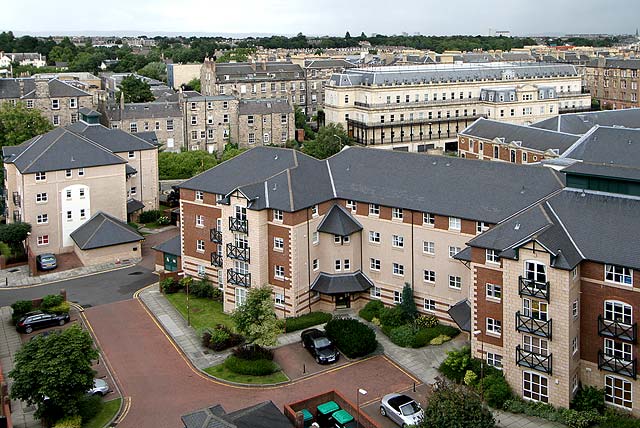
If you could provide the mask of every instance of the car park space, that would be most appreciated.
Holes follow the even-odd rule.
[[[310,353],[303,347],[301,342],[297,342],[292,344],[277,348],[274,352],[274,360],[282,369],[287,376],[292,380],[298,379],[302,377],[339,367],[349,363],[348,359],[341,355],[336,363],[326,364],[318,364]]]
[[[400,426],[395,423],[388,417],[381,415],[380,408],[380,398],[373,401],[369,401],[361,407],[361,411],[366,414],[372,419],[382,428],[392,428]],[[429,385],[422,384],[418,385],[417,384],[414,392],[413,388],[399,392],[412,398],[423,408],[427,405],[427,399],[431,392],[431,388]]]
[[[72,252],[68,253],[63,253],[55,255],[56,263],[56,268],[48,268],[44,270],[39,267],[36,260],[36,266],[37,268],[33,270],[33,275],[40,275],[68,270],[78,268],[84,266],[80,260],[75,253]]]

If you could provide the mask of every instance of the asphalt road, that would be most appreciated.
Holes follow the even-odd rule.
[[[134,292],[145,286],[156,282],[158,277],[151,270],[138,265],[131,267],[65,281],[44,285],[18,289],[0,289],[0,306],[7,306],[18,300],[28,300],[41,297],[48,294],[56,294],[62,289],[66,289],[68,300],[78,303],[85,307],[89,307],[116,302],[132,298]]]

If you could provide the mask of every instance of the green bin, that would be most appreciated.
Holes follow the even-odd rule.
[[[309,428],[311,425],[313,421],[313,415],[306,409],[302,409],[301,413],[303,414],[304,422],[304,428]]]
[[[332,417],[335,422],[336,427],[344,428],[348,428],[355,427],[356,422],[351,414],[344,410],[338,410],[332,414]]]
[[[332,421],[331,415],[340,409],[337,403],[333,401],[329,401],[318,406],[317,409],[317,416],[318,422],[320,426],[324,426],[331,425],[331,419]]]

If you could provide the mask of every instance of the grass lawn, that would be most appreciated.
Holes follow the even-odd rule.
[[[122,398],[118,398],[105,402],[101,411],[92,419],[82,424],[83,428],[103,428],[113,417],[118,411],[120,407],[121,399]]]
[[[228,370],[223,364],[222,364],[204,369],[205,372],[218,378],[238,383],[253,384],[270,384],[288,381],[288,377],[281,371],[279,371],[270,375],[262,376],[254,376],[237,374]]]
[[[233,330],[234,326],[229,316],[223,312],[222,306],[222,302],[215,301],[210,299],[190,296],[190,313],[191,325],[197,330],[208,327],[213,328],[216,324],[221,324],[225,325]],[[181,314],[185,319],[187,318],[186,305],[186,293],[182,292],[170,294],[165,295],[166,297]]]

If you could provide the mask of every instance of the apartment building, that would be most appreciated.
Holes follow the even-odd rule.
[[[93,98],[91,94],[58,79],[10,78],[2,78],[0,82],[0,102],[7,102],[14,105],[18,102],[22,102],[30,109],[37,109],[55,126],[65,126],[77,122],[79,118],[79,112],[81,108],[93,108]]]
[[[74,251],[83,259],[95,262],[114,255],[113,251],[124,258],[140,257],[141,249],[122,245],[130,243],[130,238],[143,239],[137,233],[132,234],[126,224],[129,215],[143,208],[158,209],[158,182],[157,147],[140,138],[119,130],[108,129],[99,124],[99,113],[83,108],[80,121],[36,137],[18,146],[3,146],[5,174],[6,214],[7,222],[27,222],[33,226],[27,243],[33,255],[47,252],[60,253]],[[90,249],[95,258],[85,257]]]
[[[516,392],[526,399],[567,407],[581,383],[605,389],[605,402],[617,408],[640,414],[637,374],[637,330],[639,266],[634,250],[639,228],[637,212],[640,207],[639,130],[608,127],[596,127],[563,156],[567,188],[499,223],[482,235],[470,240],[467,248],[455,257],[466,261],[472,272],[472,353],[489,364],[503,370],[506,378]]]
[[[325,91],[325,87],[329,82],[333,74],[341,72],[344,70],[356,67],[355,64],[344,59],[336,58],[317,58],[313,59],[304,59],[302,66],[303,66],[307,93],[306,95],[307,103],[305,114],[310,117],[318,113],[318,111],[324,109]]]
[[[601,58],[592,59],[587,65],[586,70],[586,79],[587,87],[595,99],[599,100],[602,109],[622,109],[632,107],[640,107],[638,86],[640,83],[640,59]]]
[[[46,66],[46,56],[38,53],[26,53],[4,52],[0,51],[0,68],[7,68],[13,63],[17,63],[22,66],[33,66],[37,68],[44,67]]]
[[[528,124],[552,117],[564,112],[590,110],[590,96],[582,91],[580,76],[570,64],[483,63],[479,64],[443,64],[353,69],[334,75],[325,90],[325,110],[327,123],[341,123],[358,144],[395,150],[423,152],[434,148],[455,150],[457,134],[481,117],[517,124]]]
[[[200,70],[203,64],[197,63],[192,64],[167,64],[167,78],[168,86],[176,90],[180,90],[181,86],[186,84],[192,80],[200,78]]]
[[[550,168],[538,167],[523,168],[517,165],[349,147],[329,159],[320,161],[293,150],[258,146],[181,184],[180,214],[182,270],[188,275],[206,277],[224,291],[224,310],[229,313],[244,302],[248,288],[269,284],[272,288],[278,316],[292,316],[314,310],[332,311],[344,307],[358,308],[375,298],[389,305],[399,303],[405,283],[412,284],[417,305],[423,313],[434,314],[447,323],[457,319],[449,313],[451,308],[466,305],[471,283],[468,268],[452,258],[472,239],[503,219],[533,204],[562,187],[559,174]],[[380,164],[393,174],[379,174]],[[467,305],[466,320],[471,316]]]

